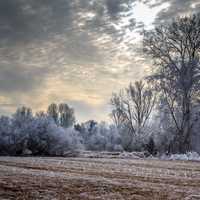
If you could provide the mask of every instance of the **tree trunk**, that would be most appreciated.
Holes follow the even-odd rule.
[[[183,114],[182,120],[182,124],[180,132],[179,130],[178,145],[178,149],[179,153],[185,153],[189,151],[191,151],[191,120],[190,103],[190,97],[189,99],[187,95],[185,95],[183,101],[182,116]]]

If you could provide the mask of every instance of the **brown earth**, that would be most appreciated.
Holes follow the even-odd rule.
[[[72,200],[70,199],[79,200],[93,199],[106,200],[160,200],[164,199],[189,200],[195,200],[200,199],[200,162],[178,161],[165,161],[146,159],[141,159],[97,158],[32,158],[0,157],[0,200],[41,200]]]

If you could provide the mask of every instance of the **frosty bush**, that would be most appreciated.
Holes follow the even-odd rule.
[[[0,118],[0,154],[2,155],[6,155],[10,154],[11,151],[10,146],[12,145],[11,130],[11,122],[10,118],[3,116],[1,117]]]
[[[17,110],[15,114],[11,118],[2,116],[0,119],[0,154],[3,155],[27,155],[25,154],[48,156],[54,156],[63,155],[65,151],[83,148],[81,143],[81,139],[77,132],[72,128],[65,128],[58,126],[52,118],[45,114],[33,116],[31,109],[23,107]]]
[[[175,154],[168,156],[164,155],[160,158],[166,160],[184,160],[188,161],[186,160],[195,161],[200,161],[200,155],[198,153],[194,152],[188,152],[185,154]]]
[[[85,123],[80,124],[82,125],[77,125],[75,126],[78,131],[83,139],[83,141],[84,145],[87,150],[104,151],[122,151],[123,149],[121,145],[121,138],[116,127],[114,126],[110,126],[103,122],[99,124],[98,123],[91,120]]]
[[[0,155],[23,155],[46,156],[61,156],[65,154],[65,152],[81,149],[93,150],[100,151],[122,151],[121,138],[116,127],[114,126],[110,126],[103,122],[99,124],[94,121],[89,121],[80,125],[73,127],[65,128],[57,123],[54,118],[43,112],[38,113],[34,116],[30,108],[23,107],[18,109],[12,117],[0,117]]]

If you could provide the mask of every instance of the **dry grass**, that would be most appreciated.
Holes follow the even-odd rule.
[[[17,200],[64,200],[72,199],[76,200],[80,199],[84,200],[89,199],[110,200],[114,199],[119,200],[149,200],[176,199],[185,200],[200,199],[200,163],[196,162],[146,160],[138,159],[134,160],[128,159],[90,158],[26,158],[0,157],[0,200],[12,199]]]

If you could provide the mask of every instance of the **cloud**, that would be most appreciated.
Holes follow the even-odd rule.
[[[8,93],[17,91],[18,92],[26,92],[32,90],[33,88],[36,84],[40,84],[41,78],[43,74],[43,71],[42,71],[35,69],[29,71],[23,70],[24,69],[16,65],[14,66],[15,68],[9,64],[10,65],[1,65],[0,82],[0,90],[3,92]]]
[[[66,1],[60,0],[56,1],[52,0],[36,0],[38,1],[30,0],[2,0],[0,3],[0,19],[1,29],[0,27],[1,40],[5,40],[9,43],[25,41],[29,41],[48,38],[52,34],[56,34],[63,31],[67,26],[71,26],[72,21],[70,11],[71,13],[71,5],[70,1]]]
[[[0,3],[0,54],[1,59],[0,80],[3,84],[0,87],[0,91],[26,91],[30,90],[52,73],[61,73],[66,69],[62,65],[76,67],[78,66],[104,62],[104,52],[103,45],[113,50],[112,45],[114,39],[119,39],[121,30],[116,30],[112,23],[113,18],[118,16],[124,12],[124,6],[130,2],[126,0],[122,1],[104,0],[97,1],[91,0],[76,0],[72,1],[64,0],[14,0],[2,0]],[[109,51],[111,53],[108,56],[113,52]]]
[[[37,40],[41,39],[43,40],[48,39],[53,36],[64,33],[67,34],[76,33],[76,31],[79,31],[79,23],[84,23],[91,20],[93,21],[93,26],[94,30],[95,30],[111,26],[110,25],[110,21],[104,21],[109,19],[111,20],[118,17],[124,12],[126,7],[130,4],[130,0],[126,0],[122,1],[118,0],[101,0],[97,1],[91,0],[75,0],[71,1],[65,0],[36,0],[2,0],[0,3],[0,23],[1,25],[0,30],[1,40],[7,41],[7,43],[11,43],[15,41],[25,41],[29,42],[33,40]],[[93,17],[89,16],[88,13],[93,13]],[[84,26],[85,29],[90,27]],[[99,26],[103,24],[103,27]]]
[[[91,106],[91,105],[86,103],[82,101],[67,101],[69,104],[71,106],[75,108],[76,108],[75,113],[75,114],[77,117],[77,121],[79,122],[83,122],[85,121],[94,119],[98,121],[104,120],[105,121],[110,121],[110,118],[108,114],[110,111],[110,109],[109,104],[101,106]],[[87,112],[87,116],[86,114]]]
[[[199,12],[200,4],[199,0],[166,0],[159,0],[154,3],[153,3],[150,1],[146,1],[147,4],[151,7],[155,7],[160,6],[164,4],[168,3],[169,6],[159,12],[156,19],[155,23],[158,24],[163,23],[172,19],[173,18],[180,16],[184,16],[189,14]]]
[[[4,101],[0,98],[1,109],[2,113],[8,113],[15,109],[14,105],[18,106],[23,105],[31,106],[35,110],[45,109],[50,102],[55,101],[69,101],[74,105],[75,109],[80,110],[78,114],[82,120],[85,114],[87,119],[93,117],[100,119],[107,116],[107,106],[111,93],[127,85],[129,81],[133,81],[143,76],[146,65],[140,57],[140,52],[138,50],[141,44],[134,42],[135,37],[141,38],[135,32],[143,28],[144,24],[138,21],[131,15],[134,11],[134,3],[142,1],[137,0],[31,0],[0,0],[0,95],[4,97]],[[159,13],[156,20],[160,22],[164,19],[176,14],[176,10],[180,13],[191,10],[190,8],[193,4],[188,2],[198,3],[197,0],[189,1],[171,0],[169,1],[170,6]],[[143,1],[150,7],[160,5],[167,1],[157,1],[157,5],[147,1]]]

